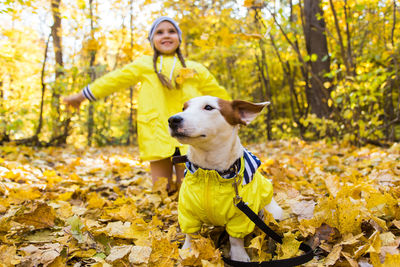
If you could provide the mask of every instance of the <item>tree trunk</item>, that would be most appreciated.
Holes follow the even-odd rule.
[[[92,142],[93,135],[94,121],[93,115],[94,111],[93,103],[89,103],[88,114],[88,125],[87,123],[88,131],[88,145],[91,146]],[[96,75],[94,67],[96,52],[95,50],[90,50],[90,80],[93,81],[96,79]],[[90,23],[91,35],[91,40],[95,41],[94,40],[94,27],[93,6],[93,0],[89,0]]]
[[[395,80],[390,77],[389,76],[388,81],[388,82],[384,89],[383,97],[384,119],[385,122],[391,122],[395,120],[396,118],[393,102],[393,90],[395,82]],[[395,137],[395,129],[393,125],[389,123],[385,129],[386,138],[390,141],[394,141]],[[390,68],[389,69],[389,71],[393,71]]]
[[[258,64],[263,86],[264,88],[264,94],[266,99],[262,100],[264,101],[266,100],[271,102],[271,104],[267,106],[267,110],[268,110],[265,121],[267,126],[267,138],[268,140],[272,140],[272,108],[272,93],[269,74],[268,65],[266,58],[264,45],[264,41],[261,39],[259,42],[259,46],[261,53],[261,57]]]
[[[41,100],[40,107],[39,120],[38,125],[36,130],[35,135],[37,138],[41,131],[43,122],[43,114],[44,102],[44,98],[46,86],[45,81],[44,83],[45,69],[47,60],[47,56],[50,38],[51,36],[50,34],[46,43],[44,55],[44,58],[42,66],[41,77],[41,83],[42,87],[41,92]]]
[[[60,108],[60,96],[62,92],[62,84],[61,80],[64,74],[63,69],[62,37],[61,18],[60,8],[61,0],[51,0],[51,9],[53,17],[53,24],[51,28],[51,33],[52,37],[56,63],[55,68],[55,84],[52,91],[52,114],[53,118],[52,133],[53,138],[61,134],[60,129],[61,129]]]
[[[350,27],[348,21],[349,21],[348,6],[347,0],[345,0],[344,10],[346,25],[347,46],[347,57],[351,69],[350,70],[354,77],[356,75],[355,70],[355,66],[353,58],[353,54],[351,42],[351,38]]]
[[[5,142],[9,141],[9,138],[7,134],[6,126],[6,122],[4,116],[4,104],[3,106],[4,101],[3,82],[4,81],[0,81],[0,143],[1,145],[4,141]]]
[[[344,43],[341,32],[338,19],[337,16],[335,7],[332,0],[329,0],[331,9],[333,14],[334,22],[335,20],[335,26],[339,41],[339,43],[341,51],[342,60],[346,67],[346,72],[350,77],[351,71],[351,67],[349,63],[349,60],[347,59],[345,50]]]
[[[331,111],[328,105],[329,91],[322,85],[329,80],[323,76],[330,71],[330,60],[328,52],[327,41],[325,33],[325,22],[323,18],[323,12],[320,7],[320,0],[305,0],[304,5],[304,12],[305,20],[304,31],[308,55],[312,58],[313,54],[317,56],[316,60],[310,60],[309,63],[311,66],[311,71],[313,74],[311,78],[311,89],[306,91],[308,102],[311,108],[311,112],[321,118],[330,116]]]
[[[128,132],[127,143],[129,146],[132,142],[133,144],[134,137],[136,133],[136,127],[134,127],[133,118],[135,115],[136,117],[135,112],[133,100],[133,94],[134,88],[130,85],[129,92],[129,100],[130,105],[129,110],[130,108],[129,118],[128,122],[129,122],[128,128]],[[131,53],[133,50],[133,29],[134,31],[133,22],[133,0],[130,0],[130,41]],[[131,60],[133,59],[132,57]]]
[[[394,33],[396,26],[396,12],[397,6],[395,0],[393,0],[393,22],[391,32],[392,57],[391,62],[388,66],[388,73],[393,72],[395,73],[394,77],[388,77],[388,81],[386,86],[384,89],[383,98],[384,116],[384,120],[387,126],[385,128],[386,139],[392,142],[396,140],[396,124],[399,124],[400,118],[400,98],[399,82],[399,70],[398,55],[395,51],[395,46]],[[393,97],[396,93],[394,93],[397,88],[398,92],[397,91],[398,96],[397,111],[395,111],[394,99]]]

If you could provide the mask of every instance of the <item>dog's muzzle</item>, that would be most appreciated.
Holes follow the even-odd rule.
[[[171,116],[168,120],[169,126],[171,130],[176,131],[181,125],[183,121],[183,118],[182,117],[178,115],[173,115],[175,116]]]

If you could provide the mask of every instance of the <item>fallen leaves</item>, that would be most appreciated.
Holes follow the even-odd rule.
[[[180,255],[182,259],[181,264],[185,266],[202,266],[204,262],[204,264],[208,265],[215,264],[214,265],[219,265],[223,266],[222,258],[218,249],[217,250],[211,240],[203,237],[198,238],[191,241],[192,245],[191,249],[181,250]]]
[[[78,149],[62,148],[35,149],[22,147],[2,146],[0,152],[0,266],[61,266],[78,264],[96,266],[224,266],[220,254],[227,251],[217,249],[214,242],[217,238],[211,228],[203,227],[202,236],[194,240],[192,250],[183,250],[179,248],[184,238],[177,224],[177,194],[169,196],[166,190],[166,181],[162,179],[152,187],[148,164],[139,162],[137,158],[138,152],[136,148],[119,147]],[[280,259],[300,255],[299,245],[303,240],[317,248],[317,256],[307,266],[400,266],[400,211],[398,199],[400,199],[400,146],[395,144],[390,149],[382,149],[370,146],[359,148],[326,144],[322,142],[308,143],[292,140],[255,145],[248,148],[262,159],[261,170],[267,178],[273,180],[276,200],[284,209],[284,220],[276,223],[267,214],[266,221],[285,238],[282,245],[273,244],[259,229],[245,240],[245,244],[253,261]],[[192,77],[193,73],[187,71],[186,78]]]
[[[56,218],[54,209],[45,203],[41,203],[33,202],[32,205],[25,206],[21,207],[21,208],[13,218],[13,221],[20,223],[25,225],[32,226],[36,229],[49,228],[53,227],[55,224],[55,220]]]

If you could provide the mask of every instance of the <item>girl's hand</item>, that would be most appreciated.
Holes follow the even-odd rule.
[[[63,97],[63,102],[69,106],[71,106],[77,109],[79,109],[81,103],[86,99],[82,92],[79,93],[65,97],[64,99]]]

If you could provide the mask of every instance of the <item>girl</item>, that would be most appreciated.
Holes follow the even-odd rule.
[[[140,82],[141,86],[138,97],[137,123],[139,148],[141,160],[149,160],[153,184],[161,177],[168,178],[168,190],[172,190],[173,165],[171,161],[171,156],[186,152],[186,148],[169,135],[168,126],[168,118],[174,114],[181,111],[184,103],[190,99],[202,95],[211,95],[226,99],[230,98],[228,94],[217,82],[211,73],[201,64],[191,61],[185,61],[180,50],[180,46],[182,39],[182,33],[177,23],[169,17],[160,17],[154,21],[151,27],[148,38],[155,54],[152,56],[142,56],[121,69],[113,71],[101,77],[83,89],[80,93],[66,97],[63,102],[76,108],[86,99],[93,101],[106,96],[114,92],[136,84]],[[184,167],[176,165],[175,169],[178,186],[183,178]]]

